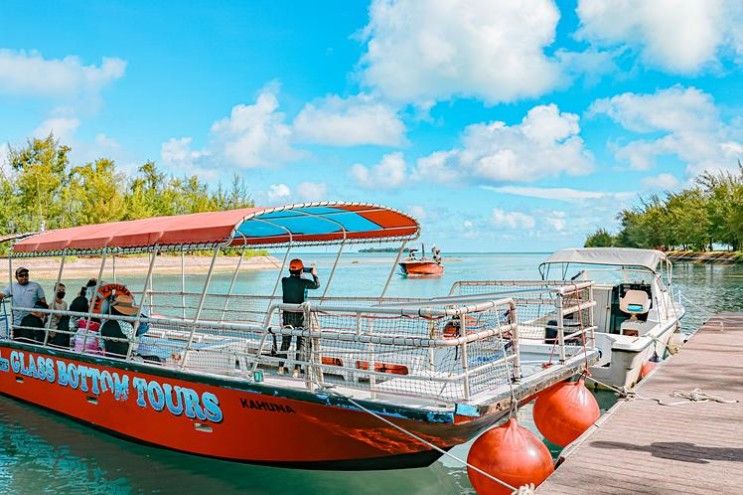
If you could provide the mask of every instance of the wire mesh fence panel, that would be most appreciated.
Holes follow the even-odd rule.
[[[156,292],[144,296],[146,316],[128,317],[45,310],[41,313],[65,314],[78,323],[69,327],[67,349],[75,352],[136,361],[188,371],[250,378],[260,371],[281,386],[316,388],[330,386],[359,391],[371,396],[397,397],[439,404],[471,401],[497,390],[506,390],[528,370],[540,369],[533,363],[545,363],[575,355],[585,347],[592,320],[591,284],[551,285],[541,282],[531,286],[523,284],[462,284],[458,287],[468,294],[428,299],[329,298],[309,301],[301,305],[281,304],[277,297]],[[29,340],[47,346],[55,345],[48,331],[41,331],[41,338]],[[505,294],[528,288],[514,297],[492,298],[493,287]],[[535,366],[522,368],[523,346],[530,342],[528,362]],[[13,339],[27,328],[14,327]],[[480,289],[487,297],[471,298]]]

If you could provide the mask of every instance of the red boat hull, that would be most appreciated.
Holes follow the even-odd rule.
[[[234,461],[320,469],[394,469],[428,465],[439,457],[439,453],[338,397],[273,387],[223,377],[191,374],[171,369],[98,357],[89,357],[12,342],[0,343],[0,393],[52,410],[98,428],[138,441],[188,453]],[[496,421],[498,417],[467,417],[446,413],[436,413],[364,403],[369,408],[443,449],[465,442],[483,428]]]
[[[404,274],[411,277],[418,276],[427,276],[431,277],[443,275],[444,269],[443,265],[430,261],[403,261],[399,263],[403,273]]]

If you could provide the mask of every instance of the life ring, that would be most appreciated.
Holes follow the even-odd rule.
[[[100,286],[93,303],[92,309],[92,313],[101,313],[101,309],[104,301],[112,297],[122,294],[132,297],[131,293],[125,285],[116,283],[111,283]]]

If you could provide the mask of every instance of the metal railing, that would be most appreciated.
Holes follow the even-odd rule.
[[[158,304],[152,304],[150,316],[140,318],[43,309],[14,308],[19,311],[68,316],[71,321],[82,320],[81,328],[56,329],[13,326],[13,338],[23,333],[34,336],[28,342],[54,348],[61,339],[49,338],[52,332],[69,336],[68,350],[84,354],[100,354],[117,359],[145,361],[148,365],[167,366],[188,372],[215,374],[255,380],[266,371],[265,379],[280,386],[303,386],[311,390],[331,385],[363,391],[372,397],[385,396],[409,397],[436,403],[450,403],[474,400],[522,378],[537,369],[556,351],[562,362],[579,354],[583,345],[592,345],[593,327],[587,324],[565,333],[577,316],[583,321],[595,303],[586,297],[592,285],[584,283],[544,287],[541,295],[536,291],[523,299],[511,297],[481,299],[453,296],[429,299],[374,299],[377,305],[359,304],[366,298],[328,298],[321,304],[310,301],[301,305],[289,305],[264,297],[233,295],[228,301],[237,303],[247,298],[270,303],[260,322],[222,321],[206,318],[189,320],[179,316],[157,316]],[[88,321],[126,321],[131,327],[131,333],[123,338],[89,331]],[[547,330],[555,319],[557,330],[557,341],[547,342]],[[276,372],[285,368],[297,371],[298,377],[280,376]],[[522,365],[523,347],[528,342],[528,366]],[[140,336],[135,334],[137,326],[150,329]],[[182,294],[176,292],[168,295],[180,300]],[[544,311],[548,301],[552,302],[550,311]],[[125,352],[112,352],[124,346]]]

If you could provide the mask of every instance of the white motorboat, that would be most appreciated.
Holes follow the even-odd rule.
[[[522,332],[523,348],[541,341],[550,344],[578,343],[573,335],[579,329],[592,328],[588,343],[599,349],[600,358],[591,368],[591,376],[597,383],[628,390],[638,382],[643,364],[651,360],[661,360],[666,356],[670,338],[678,328],[685,309],[675,297],[672,281],[672,265],[663,252],[655,250],[624,248],[573,248],[554,252],[539,268],[541,280],[501,281],[465,281],[454,283],[450,295],[469,296],[473,301],[485,296],[510,294],[517,299],[533,300],[540,287],[561,283],[568,285],[581,282],[592,281],[590,298],[596,305],[591,315],[591,321],[539,318],[531,322],[533,330],[529,335]],[[544,305],[554,304],[553,300],[544,300]]]

